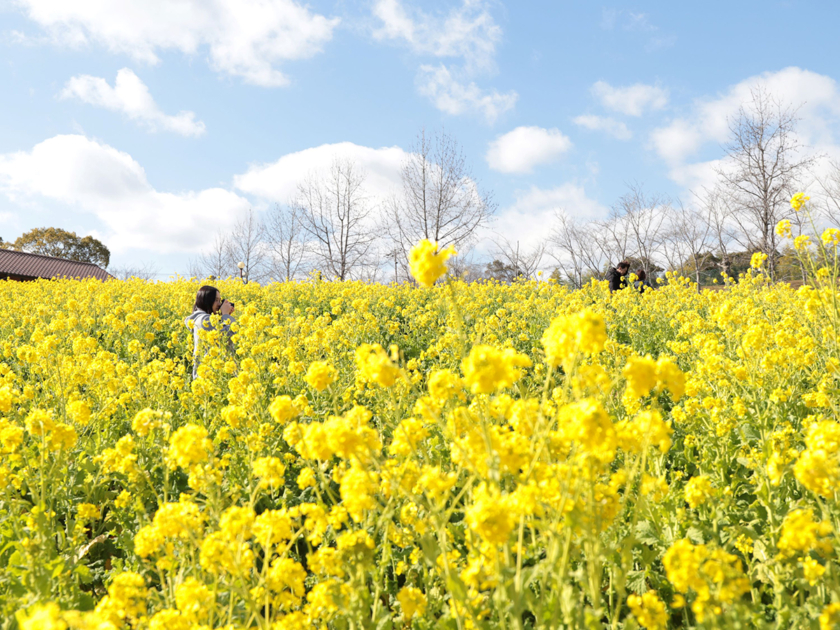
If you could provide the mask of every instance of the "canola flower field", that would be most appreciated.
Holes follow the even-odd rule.
[[[840,460],[838,310],[836,286],[818,281],[795,290],[751,274],[724,291],[702,292],[681,280],[642,294],[626,290],[611,295],[602,283],[575,292],[549,282],[380,286],[357,283],[282,283],[262,287],[225,280],[216,286],[236,304],[233,353],[221,332],[203,332],[199,377],[192,381],[193,333],[184,323],[200,283],[74,282],[1,283],[7,309],[0,328],[0,627],[28,630],[346,629],[609,628],[840,628]],[[446,255],[427,243],[414,251],[411,268],[421,285],[431,284],[444,272]],[[822,239],[825,256],[838,244],[833,232]],[[835,258],[815,274],[837,277]]]

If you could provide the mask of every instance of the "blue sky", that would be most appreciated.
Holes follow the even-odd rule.
[[[287,199],[304,173],[326,167],[332,156],[343,151],[367,168],[372,195],[386,196],[397,184],[399,165],[420,128],[444,128],[459,141],[482,188],[492,190],[500,208],[493,230],[532,243],[545,233],[556,208],[582,219],[602,217],[632,181],[652,191],[690,199],[689,190],[709,181],[710,168],[721,156],[727,122],[754,85],[765,84],[782,100],[800,106],[802,140],[813,150],[836,157],[840,116],[836,32],[840,8],[835,2],[644,2],[636,3],[367,0],[300,2],[293,0],[125,0],[119,3],[84,0],[8,0],[0,4],[0,90],[0,236],[9,241],[31,227],[50,225],[100,237],[112,250],[112,266],[154,263],[162,277],[180,270],[247,206],[261,210]]]

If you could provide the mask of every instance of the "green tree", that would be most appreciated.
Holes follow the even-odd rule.
[[[58,228],[35,228],[21,235],[11,246],[16,250],[82,262],[94,263],[104,268],[108,266],[110,258],[110,251],[102,242],[91,236],[79,237],[75,232],[71,232]]]

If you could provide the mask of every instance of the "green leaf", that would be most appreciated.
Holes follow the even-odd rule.
[[[79,576],[80,580],[83,584],[88,584],[93,580],[92,575],[90,569],[85,565],[79,565],[74,568],[74,573]]]
[[[648,590],[646,582],[646,570],[641,570],[639,571],[632,571],[627,574],[627,588],[634,593],[638,594],[642,594]]]
[[[652,524],[648,521],[639,521],[636,526],[636,538],[641,542],[648,545],[657,545],[660,541],[654,530]]]
[[[701,530],[695,527],[691,527],[686,531],[686,536],[689,540],[695,544],[704,544],[705,542],[703,534]]]

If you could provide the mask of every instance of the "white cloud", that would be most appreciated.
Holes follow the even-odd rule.
[[[677,39],[675,35],[662,34],[658,26],[652,23],[648,15],[644,13],[637,13],[630,11],[614,9],[602,9],[602,16],[600,25],[603,30],[614,31],[618,27],[624,31],[640,34],[647,37],[645,48],[646,52],[651,52],[674,45]]]
[[[598,81],[593,85],[591,90],[594,96],[599,99],[603,106],[608,109],[631,116],[640,116],[648,110],[658,110],[664,108],[668,103],[669,95],[667,90],[655,86],[638,83],[627,87],[614,87],[603,81]]]
[[[602,8],[602,17],[600,25],[603,30],[614,30],[620,15],[620,10],[609,8]]]
[[[375,0],[373,14],[382,24],[373,31],[373,37],[379,41],[387,40],[405,43],[415,55],[459,59],[463,61],[462,66],[421,64],[416,78],[417,92],[430,99],[436,108],[451,115],[478,113],[491,125],[502,113],[514,107],[518,97],[515,91],[504,93],[480,88],[472,79],[479,74],[491,74],[495,72],[495,49],[502,36],[502,30],[495,22],[487,7],[489,0],[464,0],[460,6],[453,7],[445,16],[430,15],[415,7],[406,7],[401,0]]]
[[[653,32],[658,30],[658,27],[652,24],[647,14],[643,13],[635,13],[631,11],[627,11],[625,19],[622,28],[627,31],[648,32]]]
[[[461,6],[452,8],[445,17],[432,16],[417,8],[407,9],[400,0],[376,0],[372,13],[381,21],[381,26],[372,33],[377,40],[403,40],[416,54],[440,57],[459,57],[464,59],[468,69],[492,69],[496,45],[501,38],[502,32],[482,0],[465,0]]]
[[[719,171],[727,166],[726,160],[721,159],[707,161],[690,164],[681,164],[670,169],[669,176],[674,182],[687,190],[701,191],[702,190],[711,190],[719,180]]]
[[[754,90],[761,86],[784,106],[799,106],[797,132],[799,142],[814,154],[838,155],[837,136],[840,131],[840,85],[830,77],[791,66],[776,72],[768,72],[748,78],[731,87],[725,92],[714,97],[697,100],[686,116],[674,119],[667,125],[656,129],[651,135],[651,145],[671,167],[671,178],[687,185],[693,181],[704,181],[708,179],[706,172],[716,163],[710,162],[687,164],[688,159],[705,146],[712,144],[721,145],[728,140],[730,133],[729,122],[737,117],[741,107],[749,104]]]
[[[607,215],[608,209],[595,200],[588,197],[583,186],[569,182],[553,188],[545,189],[533,187],[526,191],[519,192],[514,203],[499,210],[492,227],[493,231],[504,236],[510,242],[519,241],[524,250],[528,250],[546,237],[554,221],[555,213],[559,210],[564,211],[567,215],[584,220],[603,218]]]
[[[114,86],[110,86],[105,79],[88,75],[73,76],[67,83],[60,96],[64,99],[76,98],[86,103],[114,111],[121,112],[133,120],[142,123],[152,131],[161,129],[187,136],[199,136],[205,133],[206,129],[203,122],[195,120],[195,114],[190,111],[182,111],[175,115],[167,115],[162,112],[150,94],[148,88],[134,72],[127,68],[123,68],[118,72]]]
[[[159,64],[159,53],[174,49],[193,56],[206,45],[211,66],[217,71],[242,78],[249,83],[265,86],[283,86],[289,79],[274,65],[284,61],[311,57],[320,52],[339,22],[338,18],[327,18],[292,0],[180,0],[176,3],[159,0],[124,0],[117,2],[102,0],[17,0],[29,18],[44,28],[54,43],[76,47],[98,44],[112,52],[126,54],[137,60]]]
[[[239,212],[250,206],[247,200],[227,190],[215,188],[194,192],[168,193],[155,190],[147,181],[144,169],[128,154],[80,135],[59,135],[39,143],[30,151],[0,154],[0,190],[14,203],[25,203],[44,198],[95,215],[108,228],[103,233],[108,246],[117,251],[137,248],[160,252],[197,252],[205,249],[208,240],[216,230],[229,228]]]
[[[500,115],[514,107],[518,99],[518,94],[514,91],[500,93],[495,90],[487,91],[480,88],[473,82],[466,84],[459,81],[445,65],[438,66],[422,65],[416,80],[419,93],[429,98],[438,109],[452,115],[458,115],[468,113],[478,113],[490,124],[494,123]]]
[[[327,170],[335,159],[351,159],[363,169],[366,175],[365,188],[368,195],[377,200],[385,200],[400,190],[402,166],[409,154],[397,146],[377,149],[362,146],[349,142],[332,144],[327,144],[284,155],[275,162],[251,166],[245,173],[234,177],[234,186],[241,191],[273,202],[286,203],[296,194],[298,186],[310,173]]]
[[[628,128],[626,124],[609,117],[605,117],[594,115],[581,115],[573,119],[574,124],[591,130],[602,131],[620,140],[628,140],[632,137],[632,133]]]
[[[571,148],[572,144],[568,137],[555,128],[549,129],[521,126],[496,138],[488,147],[486,159],[491,169],[505,173],[530,173],[535,166],[553,161]]]

